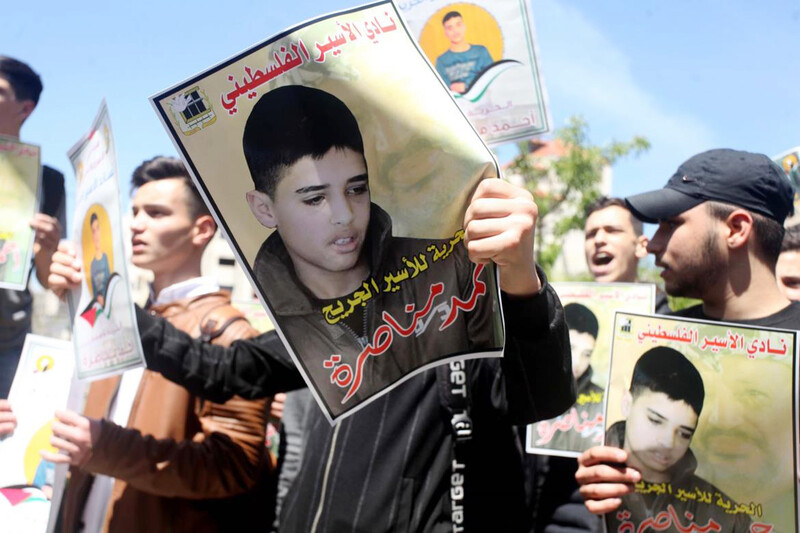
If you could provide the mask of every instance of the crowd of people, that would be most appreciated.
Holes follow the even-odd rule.
[[[589,359],[597,334],[597,320],[576,306],[563,307],[534,256],[537,207],[532,194],[501,179],[482,180],[471,198],[464,217],[464,252],[471,262],[497,264],[506,332],[504,357],[453,362],[419,373],[333,426],[304,389],[306,384],[274,331],[259,335],[230,303],[230,295],[200,271],[201,257],[217,226],[180,159],[159,156],[144,161],[132,174],[132,263],[153,272],[151,298],[136,314],[147,367],[91,383],[83,412],[56,411],[51,443],[60,453],[43,453],[45,461],[69,464],[70,473],[57,523],[61,531],[433,531],[602,531],[601,516],[617,509],[639,481],[694,480],[689,447],[704,399],[687,396],[656,376],[664,364],[685,369],[679,381],[700,379],[684,356],[657,349],[644,355],[634,370],[628,419],[611,428],[609,445],[592,447],[576,459],[525,454],[518,428],[562,414],[592,382]],[[721,148],[697,154],[682,164],[662,189],[621,199],[601,198],[586,211],[585,254],[591,276],[598,282],[639,282],[638,263],[650,252],[661,271],[665,289],[657,291],[656,311],[660,314],[797,330],[800,324],[800,260],[800,230],[783,226],[793,209],[793,191],[782,170],[765,155]],[[64,176],[45,166],[41,210],[30,223],[35,232],[35,271],[40,283],[62,297],[85,277],[74,243],[64,240]],[[15,138],[38,101],[43,84],[28,64],[0,55],[0,134]],[[684,415],[669,460],[654,462],[639,455],[627,432],[647,403],[665,399]],[[30,331],[31,299],[28,291],[0,290],[0,396],[6,398],[26,333]],[[360,136],[355,146],[332,138],[313,141],[321,157],[349,157],[362,182],[367,182]],[[298,160],[276,166],[268,186],[250,204],[272,222],[277,196]],[[284,418],[284,449],[277,461],[264,446],[267,421]],[[9,401],[0,399],[0,436],[12,434],[17,422]],[[667,295],[699,299],[698,305],[671,312]],[[659,224],[651,240],[643,234],[643,222]],[[466,383],[463,395],[452,394],[450,383]],[[370,263],[360,261],[359,281],[369,274]],[[305,283],[299,269],[293,283]],[[371,212],[367,188],[364,205]]]

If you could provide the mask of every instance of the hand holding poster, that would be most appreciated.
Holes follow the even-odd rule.
[[[608,369],[614,313],[619,310],[644,313],[653,313],[655,302],[655,285],[638,283],[552,283],[564,307],[566,321],[569,329],[573,374],[577,383],[577,401],[566,413],[557,418],[528,425],[526,450],[530,453],[575,457],[590,447],[602,444],[604,435],[604,393],[608,385]]]
[[[75,345],[76,373],[79,379],[97,379],[143,365],[143,358],[126,271],[126,256],[124,251],[115,147],[107,107],[103,102],[88,134],[69,150],[69,154],[77,179],[76,205],[73,223],[73,241],[78,245],[84,276],[81,285],[71,296],[71,306],[77,302],[73,311],[73,340]]]
[[[549,120],[545,93],[538,65],[534,29],[526,0],[476,0],[469,2],[454,2],[450,0],[404,0],[396,4],[420,46],[477,130],[487,143],[497,144],[525,138],[549,131]]]
[[[467,257],[461,227],[468,199],[481,179],[498,177],[497,164],[414,44],[392,3],[382,2],[303,23],[154,97],[153,103],[266,306],[284,342],[329,419],[343,416],[425,368],[459,357],[500,356],[504,341],[493,266],[472,264]]]
[[[38,201],[41,179],[40,150],[38,146],[22,143],[12,137],[0,136],[0,288],[19,290],[25,289],[32,264],[34,233],[29,224],[38,210]]]
[[[621,508],[606,515],[608,531],[644,531],[651,530],[748,532],[797,531],[797,491],[795,366],[797,332],[722,323],[616,313],[606,413],[606,444],[624,449],[628,454],[628,465],[640,471],[644,480],[637,484],[634,493],[623,496]]]
[[[50,499],[55,487],[55,465],[41,458],[40,450],[58,452],[50,443],[54,410],[66,408],[73,371],[72,343],[29,334],[26,339],[10,393],[9,400],[19,424],[10,437],[0,441],[0,523],[6,531],[44,532],[48,522]]]

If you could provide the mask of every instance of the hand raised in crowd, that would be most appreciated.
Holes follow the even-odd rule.
[[[538,209],[530,192],[500,179],[484,179],[479,184],[465,213],[464,226],[465,241],[471,262],[486,263],[491,260],[499,267],[501,289],[509,295],[528,296],[537,293],[542,286],[535,269],[534,249],[535,226],[538,215]]]
[[[283,413],[286,396],[286,393],[278,393],[273,396],[270,405],[269,414],[270,420],[276,423],[280,423]]]
[[[81,269],[81,263],[77,256],[77,250],[71,242],[63,241],[58,244],[57,250],[52,256],[52,261],[49,268],[48,286],[57,296],[63,300],[67,291],[77,288],[80,284],[82,278]]]
[[[62,230],[59,221],[55,218],[42,213],[37,213],[29,224],[34,231],[35,236],[33,245],[34,261],[36,267],[37,277],[42,285],[47,286],[51,258],[58,246]]]
[[[603,514],[613,511],[621,505],[621,496],[633,492],[635,483],[641,480],[641,474],[636,470],[625,465],[628,457],[625,451],[616,447],[604,446],[595,446],[585,451],[578,459],[579,466],[575,476],[580,488],[580,492],[584,499],[587,509],[594,514]]]
[[[17,425],[17,420],[12,411],[11,406],[8,400],[2,399],[0,402],[0,438],[2,438],[12,434]]]
[[[53,434],[50,440],[51,444],[58,449],[60,453],[54,453],[46,451],[41,451],[41,456],[46,460],[57,464],[64,463],[80,466],[86,463],[91,455],[92,449],[100,435],[100,420],[86,417],[70,410],[57,410],[55,414],[56,420],[52,425]]]

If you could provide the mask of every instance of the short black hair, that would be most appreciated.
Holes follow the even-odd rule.
[[[785,230],[782,224],[771,218],[735,205],[716,201],[705,201],[707,212],[713,217],[719,220],[725,220],[735,209],[745,209],[753,217],[753,231],[757,245],[757,253],[767,266],[774,270],[779,255],[781,251]]]
[[[450,11],[443,16],[442,23],[443,25],[449,20],[456,17],[460,17],[463,18],[460,12],[456,11]]]
[[[282,172],[307,155],[319,160],[334,147],[341,150],[348,148],[364,156],[363,140],[355,117],[346,105],[335,96],[322,90],[304,86],[290,85],[278,88],[263,95],[255,105],[246,122],[242,141],[245,158],[256,189],[274,198],[275,191]]]
[[[6,56],[0,54],[0,76],[8,81],[14,91],[16,99],[20,101],[29,100],[37,104],[41,93],[43,89],[43,85],[39,76],[29,65],[16,59]]]
[[[96,221],[100,221],[96,212],[93,212],[90,217],[90,227]]]
[[[620,207],[626,210],[630,216],[632,226],[637,237],[643,234],[643,223],[631,211],[624,199],[614,197],[602,196],[601,197],[587,205],[585,211],[585,220],[594,212],[613,206]]]
[[[195,219],[201,216],[211,214],[203,200],[183,162],[175,157],[157,156],[140,164],[133,172],[131,181],[132,191],[147,183],[164,179],[175,178],[180,178],[187,190],[187,201],[190,215]]]
[[[589,333],[592,337],[596,339],[598,335],[598,321],[595,315],[590,309],[583,305],[578,303],[570,303],[564,306],[565,319],[569,330],[576,330],[580,333]]]
[[[786,228],[781,247],[781,252],[794,251],[800,250],[800,223]]]
[[[704,399],[704,386],[702,378],[695,366],[680,352],[672,348],[660,346],[651,349],[644,353],[637,361],[634,367],[630,390],[634,398],[646,390],[663,393],[667,395],[672,401],[685,401],[695,412],[699,416],[702,410]]]

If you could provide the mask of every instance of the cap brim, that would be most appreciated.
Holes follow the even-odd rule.
[[[625,199],[628,206],[633,214],[643,222],[656,223],[660,220],[668,219],[696,206],[705,201],[670,188],[664,188],[629,197]]]

